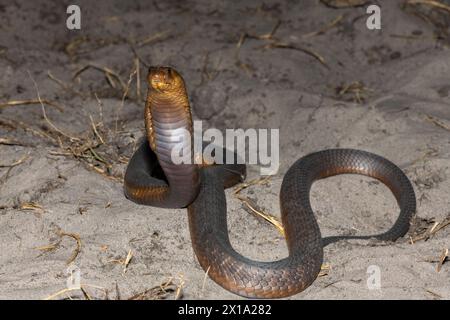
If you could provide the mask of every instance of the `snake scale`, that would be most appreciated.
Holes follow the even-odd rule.
[[[145,121],[147,138],[133,155],[126,169],[124,187],[127,198],[139,204],[170,208],[187,207],[192,246],[200,264],[210,278],[227,290],[245,297],[256,298],[278,298],[290,296],[307,288],[317,277],[323,261],[323,247],[329,243],[342,239],[375,239],[393,241],[406,234],[416,209],[416,201],[413,188],[407,177],[396,165],[384,158],[365,151],[349,149],[329,149],[310,154],[296,161],[284,176],[280,193],[281,214],[289,253],[287,257],[278,261],[268,262],[253,261],[241,255],[234,250],[228,237],[226,199],[224,189],[242,181],[245,177],[245,164],[176,164],[171,161],[172,148],[190,149],[192,141],[182,139],[187,132],[192,133],[192,118],[184,80],[177,71],[169,67],[151,67],[148,74],[148,92],[145,110]],[[388,187],[394,195],[400,208],[399,216],[393,226],[385,233],[366,236],[341,236],[322,238],[310,202],[310,189],[315,180],[346,173],[363,174],[377,179]]]

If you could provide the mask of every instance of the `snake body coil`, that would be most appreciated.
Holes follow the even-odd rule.
[[[245,174],[245,165],[178,165],[171,163],[170,152],[179,142],[180,127],[192,131],[192,123],[188,100],[183,80],[177,72],[169,68],[150,68],[148,81],[149,87],[146,109],[146,123],[148,143],[144,142],[131,159],[125,175],[125,194],[137,203],[176,208],[188,206],[189,222],[192,245],[200,264],[212,279],[227,290],[246,297],[275,298],[290,296],[307,288],[317,278],[323,259],[323,245],[342,239],[365,239],[396,240],[407,232],[416,207],[415,195],[411,183],[402,171],[390,161],[369,152],[349,149],[331,149],[309,154],[293,164],[284,177],[280,193],[281,214],[289,253],[288,257],[275,262],[261,262],[250,260],[235,251],[229,241],[226,216],[227,211],[224,188],[238,183]],[[390,188],[400,206],[400,213],[392,228],[383,234],[367,236],[330,237],[322,239],[309,199],[311,186],[316,180],[344,173],[353,173],[366,175],[378,179]]]

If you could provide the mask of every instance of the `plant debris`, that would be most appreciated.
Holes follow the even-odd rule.
[[[182,296],[182,289],[185,282],[181,276],[177,285],[172,277],[167,280],[163,282],[158,286],[152,287],[154,288],[147,289],[128,298],[128,300],[163,300],[167,299],[172,296],[174,300],[179,300]]]
[[[338,98],[347,101],[351,101],[355,102],[359,104],[363,103],[367,98],[367,96],[372,90],[366,87],[362,82],[358,81],[354,81],[347,84],[343,84],[335,88],[335,92]]]
[[[449,44],[450,42],[450,5],[443,2],[444,1],[424,0],[406,0],[402,7],[404,11],[410,14],[414,15],[418,17],[427,23],[434,27],[434,35],[436,39]]]
[[[35,202],[24,202],[26,203],[22,203],[19,207],[20,210],[27,211],[33,211],[39,214],[40,215],[46,212],[42,205],[39,204]]]
[[[449,225],[450,225],[450,215],[448,215],[445,219],[440,222],[434,222],[431,227],[428,228],[424,231],[420,233],[413,236],[410,236],[410,240],[411,244],[413,244],[418,241],[422,240],[426,241],[433,237],[437,232],[443,229]]]
[[[442,252],[440,257],[439,260],[437,267],[437,272],[440,272],[444,263],[446,262],[449,256],[449,252],[448,248],[444,248]]]
[[[272,215],[263,211],[263,210],[259,209],[256,204],[247,197],[240,195],[241,191],[251,186],[256,185],[267,185],[270,178],[270,176],[266,177],[253,180],[247,183],[244,183],[238,186],[234,191],[234,195],[246,206],[250,213],[251,213],[258,218],[261,218],[273,225],[282,236],[285,237],[284,227],[279,219]]]
[[[6,102],[0,103],[0,109],[8,107],[24,105],[39,105],[43,104],[51,106],[58,110],[58,111],[63,112],[63,108],[56,103],[52,101],[45,99],[29,99],[27,100],[11,100]]]
[[[329,7],[338,9],[345,8],[354,7],[358,7],[366,5],[368,2],[368,0],[321,0],[322,3]]]
[[[61,244],[62,240],[63,237],[66,236],[72,238],[76,241],[76,247],[73,251],[73,252],[69,258],[66,262],[67,265],[70,265],[77,257],[81,251],[82,246],[81,239],[79,235],[75,233],[71,233],[65,232],[60,229],[56,231],[56,235],[58,236],[58,240],[55,242],[47,245],[35,247],[34,249],[41,251],[44,253],[53,251],[59,248]]]

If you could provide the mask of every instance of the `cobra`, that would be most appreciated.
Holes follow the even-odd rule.
[[[130,159],[124,178],[124,191],[129,199],[140,204],[169,208],[187,208],[192,247],[200,264],[210,278],[224,288],[241,296],[253,298],[282,298],[299,293],[312,284],[319,274],[323,260],[323,246],[342,239],[375,239],[387,241],[393,241],[406,234],[416,209],[416,199],[412,185],[401,169],[385,158],[365,151],[349,149],[329,149],[307,155],[296,161],[288,170],[283,179],[279,196],[282,222],[284,227],[289,256],[281,260],[269,262],[254,261],[243,256],[234,250],[228,237],[226,199],[224,189],[240,182],[245,178],[246,165],[234,164],[217,165],[175,164],[171,161],[171,150],[176,147],[189,148],[191,144],[180,138],[184,131],[192,132],[192,117],[184,81],[177,71],[169,67],[151,67],[148,76],[148,92],[145,110],[146,139]],[[396,198],[400,211],[397,220],[389,230],[380,234],[364,236],[341,236],[322,238],[310,201],[310,188],[316,180],[345,173],[366,175],[377,179],[386,185]]]

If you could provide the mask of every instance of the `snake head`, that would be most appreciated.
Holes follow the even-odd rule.
[[[184,88],[184,82],[181,76],[177,71],[172,68],[168,67],[150,67],[147,79],[148,81],[148,85],[155,90],[162,93],[180,90],[180,88]]]

